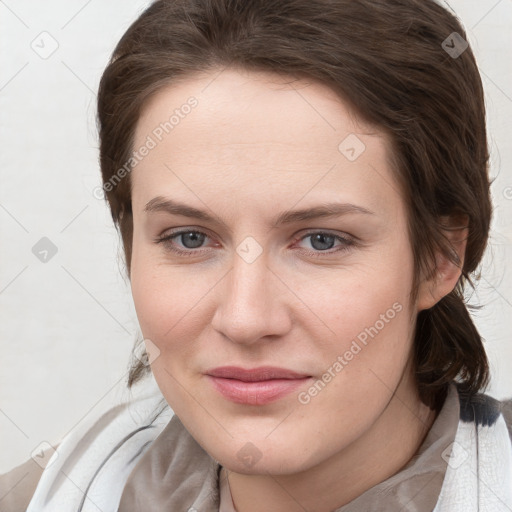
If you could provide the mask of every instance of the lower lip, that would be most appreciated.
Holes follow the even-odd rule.
[[[234,379],[215,377],[208,375],[207,376],[215,388],[226,398],[236,403],[252,405],[263,405],[277,400],[290,393],[311,379],[311,377],[307,377],[299,379],[276,379],[254,382],[246,382]]]

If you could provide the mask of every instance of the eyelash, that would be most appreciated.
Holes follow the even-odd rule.
[[[315,251],[305,250],[310,256],[317,257],[324,257],[324,255],[330,255],[338,253],[342,253],[347,251],[352,247],[357,245],[354,239],[337,235],[324,231],[319,230],[317,231],[311,231],[293,241],[295,243],[316,234],[321,234],[331,236],[344,244],[336,250],[324,251]],[[172,245],[172,240],[183,234],[190,233],[195,233],[203,235],[209,238],[208,234],[198,230],[188,229],[184,229],[156,239],[153,241],[158,244],[161,243],[166,246],[169,250],[181,256],[191,256],[195,253],[202,252],[200,248],[187,250],[179,249]]]

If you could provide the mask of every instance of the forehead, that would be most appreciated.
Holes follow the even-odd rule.
[[[149,201],[149,195],[163,195],[160,186],[171,188],[179,183],[178,175],[186,178],[188,184],[196,190],[206,188],[211,194],[227,185],[241,197],[243,190],[250,190],[253,196],[271,186],[284,194],[292,187],[299,193],[308,190],[322,194],[345,190],[371,202],[373,207],[396,200],[399,189],[389,165],[389,142],[383,132],[363,122],[336,93],[324,84],[306,79],[299,80],[266,72],[245,71],[228,68],[222,71],[196,75],[160,90],[146,103],[136,127],[133,149],[140,148],[151,139],[152,148],[132,173],[133,190],[140,193]]]
[[[338,151],[339,138],[345,134],[356,132],[384,136],[378,130],[359,119],[332,89],[321,83],[305,79],[296,79],[267,72],[258,72],[227,68],[219,72],[199,73],[159,90],[146,103],[141,113],[136,130],[136,142],[142,142],[142,138],[170,120],[175,115],[171,122],[173,128],[162,126],[165,136],[171,131],[176,142],[180,140],[180,132],[184,132],[183,125],[190,125],[201,138],[197,142],[220,145],[227,142],[231,144],[275,143],[290,142],[306,136],[309,142],[305,150],[317,147]],[[197,106],[191,108],[187,106],[192,97]]]

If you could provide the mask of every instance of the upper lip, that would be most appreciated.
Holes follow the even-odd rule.
[[[268,366],[261,367],[250,369],[246,369],[234,366],[225,366],[223,367],[218,367],[207,371],[206,374],[211,376],[218,377],[236,379],[241,381],[250,382],[262,381],[276,379],[297,379],[309,377],[311,376],[305,374],[299,373],[283,368]]]

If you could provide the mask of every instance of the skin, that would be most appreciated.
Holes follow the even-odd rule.
[[[153,374],[166,400],[198,443],[225,468],[236,511],[328,512],[347,503],[400,470],[414,455],[435,419],[435,413],[420,401],[413,377],[411,350],[417,312],[430,307],[454,288],[461,270],[439,255],[436,279],[422,282],[417,302],[409,301],[413,274],[413,256],[406,228],[407,216],[404,200],[388,162],[389,142],[384,133],[362,122],[333,91],[319,83],[229,68],[195,76],[161,90],[146,104],[136,128],[134,147],[140,147],[155,128],[193,95],[199,102],[131,171],[134,227],[131,269],[131,287],[139,323],[151,354]],[[268,405],[233,404],[215,390],[204,373],[209,369],[227,364],[251,368],[270,364],[313,376],[299,389]],[[355,356],[306,405],[298,400],[299,391],[305,392],[350,348],[353,340],[396,304],[402,307]],[[282,211],[314,207],[324,202],[351,203],[372,210],[373,214],[350,213],[339,217],[310,219],[272,228],[272,222]],[[214,222],[163,212],[144,212],[145,205],[156,196],[164,196],[203,210],[216,218]],[[179,235],[166,245],[154,241],[178,228],[196,229],[208,235],[195,245]],[[366,149],[352,162],[337,147],[350,134],[356,134]],[[236,250],[245,246],[246,237],[253,237],[263,252],[249,264]],[[315,242],[314,233],[327,231],[332,234],[357,240],[352,246],[333,238]],[[251,464],[237,455],[243,447],[254,456]],[[189,257],[172,253],[170,246],[193,252]],[[464,241],[455,244],[463,260]],[[462,233],[446,231],[453,241]]]

